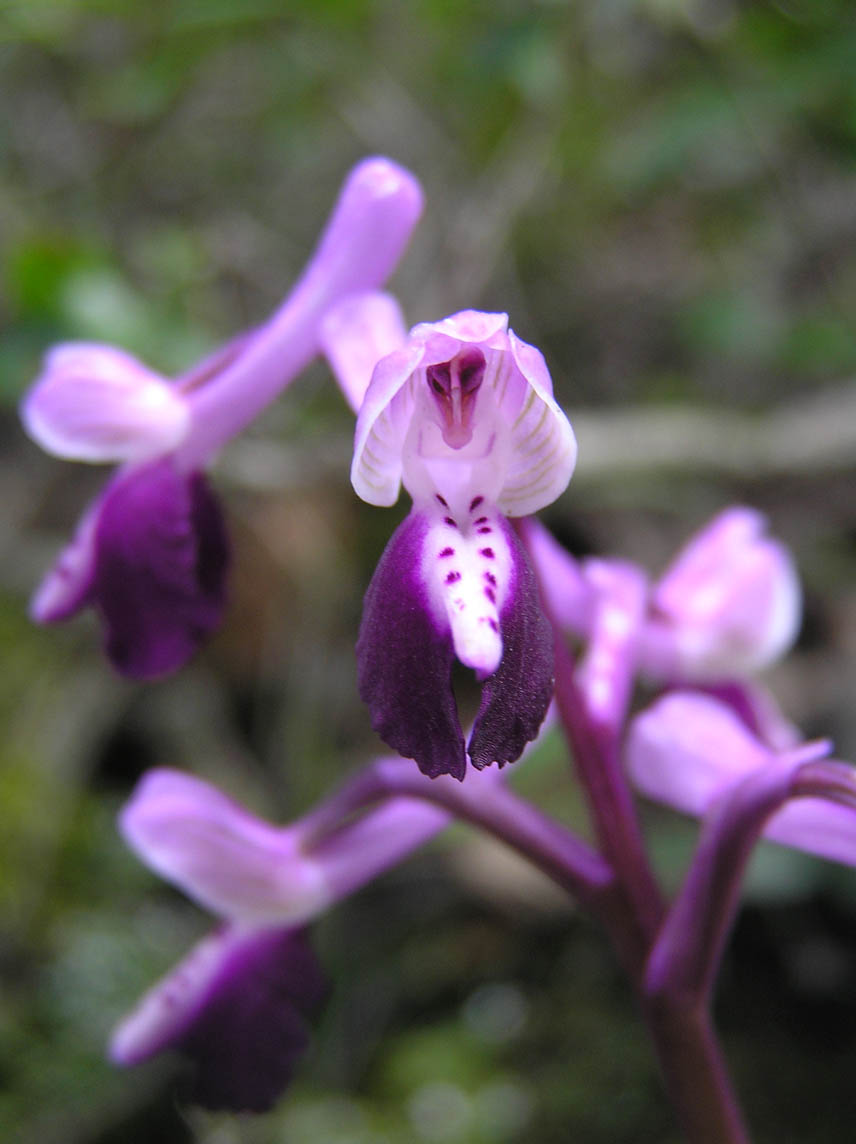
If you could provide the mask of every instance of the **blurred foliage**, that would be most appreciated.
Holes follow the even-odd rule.
[[[137,688],[114,680],[100,658],[92,620],[45,632],[26,621],[26,597],[101,476],[44,458],[21,437],[14,408],[48,344],[73,337],[115,341],[168,373],[269,312],[300,269],[346,169],[364,153],[386,152],[413,169],[426,184],[428,211],[395,283],[414,322],[470,306],[509,310],[515,329],[546,351],[560,398],[571,407],[676,402],[765,410],[786,397],[852,378],[856,359],[856,12],[850,0],[477,0],[292,0],[0,0],[0,440],[0,635],[5,652],[0,688],[0,1134],[21,1144],[165,1141],[360,1144],[675,1140],[675,1131],[631,1000],[598,932],[470,833],[459,829],[319,924],[319,947],[336,988],[299,1082],[275,1114],[253,1120],[207,1116],[183,1106],[168,1063],[119,1076],[103,1060],[104,1037],[119,1013],[205,929],[205,918],[136,864],[114,834],[113,815],[146,765],[193,768],[270,816],[292,817],[376,748],[354,691],[353,644],[362,594],[394,516],[355,503],[346,484],[351,419],[317,366],[225,460],[221,478],[237,552],[231,612],[223,634],[178,678]],[[856,886],[852,874],[770,848],[759,853],[720,992],[720,1025],[758,1140],[828,1141],[854,1115]],[[747,499],[769,512],[806,572],[807,620],[799,652],[773,678],[790,714],[811,733],[834,733],[845,756],[856,757],[853,685],[856,656],[856,473],[765,483],[713,477],[590,484],[549,510],[550,523],[576,550],[619,551],[660,569],[686,533],[727,500]],[[558,743],[551,739],[517,781],[576,823],[583,816]],[[695,827],[653,809],[645,820],[664,879],[676,885],[694,840]]]

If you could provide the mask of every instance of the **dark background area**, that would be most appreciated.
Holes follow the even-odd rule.
[[[114,814],[149,764],[193,769],[271,818],[291,819],[378,749],[355,691],[353,649],[363,590],[399,515],[360,504],[347,484],[352,420],[323,366],[314,366],[216,466],[236,551],[231,610],[223,630],[182,674],[156,684],[130,685],[109,674],[91,616],[48,631],[28,623],[26,599],[105,474],[45,457],[22,434],[15,409],[47,346],[63,338],[118,343],[168,374],[271,311],[301,268],[346,172],[363,155],[384,152],[414,170],[426,188],[427,212],[394,283],[410,321],[435,319],[464,307],[508,310],[514,330],[544,351],[581,443],[578,476],[545,518],[575,551],[626,555],[659,572],[686,535],[735,500],[761,507],[795,554],[805,581],[806,617],[798,650],[768,680],[806,734],[833,734],[841,757],[856,759],[856,384],[856,14],[849,0],[615,0],[527,3],[232,0],[6,0],[0,4],[0,647],[0,1132],[21,1144],[131,1144],[142,1141],[268,1144],[445,1144],[674,1141],[677,1137],[632,1000],[600,934],[545,882],[461,827],[321,921],[315,934],[334,989],[299,1079],[275,1113],[254,1120],[202,1114],[184,1104],[170,1063],[119,1075],[104,1062],[104,1040],[116,1019],[208,926],[208,919],[142,868],[117,839]],[[856,873],[770,847],[756,857],[717,1000],[725,1047],[759,1141],[830,1141],[856,1119]],[[548,740],[515,782],[575,822],[580,806],[558,741]],[[646,807],[646,828],[667,884],[676,884],[696,829],[668,812]]]

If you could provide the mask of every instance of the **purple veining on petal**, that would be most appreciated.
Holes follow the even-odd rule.
[[[30,615],[34,622],[42,624],[56,623],[71,618],[90,602],[95,572],[95,555],[94,536],[102,499],[98,497],[89,507],[80,520],[71,541],[64,547],[34,593],[30,605]]]
[[[171,973],[158,982],[114,1033],[110,1055],[117,1064],[131,1066],[167,1049],[176,1049],[194,1065],[190,1096],[193,1101],[212,1109],[260,1112],[270,1108],[290,1081],[308,1041],[307,1020],[320,1005],[325,989],[322,972],[302,930],[287,929],[241,930],[227,925],[199,943]]]
[[[357,651],[359,693],[369,708],[374,730],[392,747],[407,758],[414,758],[423,772],[431,778],[447,772],[462,781],[466,768],[464,742],[451,685],[453,650],[448,623],[435,617],[420,570],[428,520],[415,511],[400,525],[388,543],[366,593]]]
[[[551,629],[541,609],[536,580],[523,548],[511,527],[504,520],[501,526],[506,534],[513,561],[513,579],[500,616],[503,654],[498,670],[484,682],[480,708],[468,746],[468,752],[473,765],[480,769],[495,762],[500,766],[519,758],[526,744],[536,737],[552,697],[554,677],[553,648]]]
[[[106,626],[106,652],[119,672],[137,678],[154,678],[180,667],[220,621],[225,603],[225,582],[228,565],[228,543],[219,506],[202,474],[181,475],[168,457],[117,476],[104,497],[95,532],[96,565],[92,596]]]

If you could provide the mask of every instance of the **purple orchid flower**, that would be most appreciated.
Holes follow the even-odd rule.
[[[688,541],[661,578],[648,588],[646,609],[638,633],[638,668],[653,681],[710,684],[749,677],[779,659],[794,642],[801,618],[801,590],[793,559],[785,547],[767,534],[764,516],[751,508],[735,505],[722,511]],[[643,573],[623,562],[587,559],[577,562],[544,528],[533,521],[528,533],[528,543],[539,572],[549,610],[560,626],[585,638],[591,636],[600,598],[618,584]]]
[[[308,1042],[308,1022],[324,995],[323,977],[304,931],[307,922],[430,839],[449,822],[447,810],[405,797],[393,797],[357,815],[333,801],[290,827],[276,827],[259,819],[198,778],[166,769],[148,772],[120,815],[120,828],[129,846],[152,868],[223,919],[220,928],[197,944],[187,956],[149,991],[113,1033],[109,1054],[116,1065],[133,1066],[167,1050],[176,1050],[195,1066],[191,1099],[207,1107],[259,1111],[269,1108],[287,1085]]]
[[[526,539],[553,622],[587,641],[577,676],[595,719],[616,726],[625,718],[628,682],[637,671],[654,684],[698,689],[725,701],[772,749],[785,749],[799,741],[799,734],[782,713],[771,694],[751,676],[777,660],[793,644],[801,619],[801,590],[793,559],[784,546],[767,535],[764,516],[751,509],[736,505],[721,512],[691,538],[659,580],[651,584],[641,568],[624,560],[587,558],[577,562],[536,520],[527,522]]]
[[[468,756],[476,768],[515,761],[540,727],[553,690],[552,634],[540,608],[536,583],[527,558],[507,518],[529,514],[552,502],[568,485],[576,459],[576,443],[569,423],[553,398],[551,378],[541,353],[508,330],[507,315],[464,311],[438,322],[416,325],[405,339],[398,309],[382,296],[370,295],[332,313],[324,329],[325,350],[344,387],[366,392],[358,417],[351,481],[360,498],[379,507],[395,504],[402,483],[413,498],[413,510],[391,538],[367,591],[357,649],[359,690],[380,736],[432,778],[447,773],[463,780]],[[483,685],[480,709],[466,748],[451,685],[453,659],[474,670]],[[357,343],[367,347],[360,355],[348,351]],[[369,382],[366,388],[371,360],[379,350]]]
[[[703,819],[698,843],[687,873],[650,950],[645,971],[645,992],[648,1004],[667,1011],[678,997],[697,1017],[708,1008],[722,954],[738,905],[741,879],[756,842],[762,837],[847,865],[856,866],[856,772],[851,766],[828,758],[832,745],[826,740],[804,743],[776,752],[754,736],[733,710],[708,695],[673,691],[634,719],[628,735],[626,757],[630,777],[645,795]]]
[[[304,931],[290,928],[244,928],[226,924],[203,940],[141,1000],[136,1009],[116,1028],[110,1048],[111,1060],[121,1066],[134,1066],[164,1051],[175,1050],[193,1066],[189,1099],[212,1110],[262,1112],[270,1109],[289,1082],[309,1042],[309,1022],[323,1000],[326,982]]]
[[[631,781],[643,795],[695,817],[703,817],[751,775],[822,760],[830,754],[831,743],[823,741],[799,744],[777,752],[750,731],[734,709],[713,697],[698,692],[674,691],[665,695],[631,721],[626,747],[626,764]],[[856,866],[856,818],[851,807],[820,797],[806,797],[788,802],[770,816],[763,829],[764,838],[848,865]]]
[[[766,534],[766,523],[762,513],[737,505],[721,512],[688,542],[652,590],[649,618],[641,637],[640,664],[647,673],[658,678],[678,678],[702,683],[734,677],[743,678],[758,672],[778,659],[791,647],[799,628],[801,613],[801,589],[793,560],[786,547]]]
[[[181,666],[219,623],[224,609],[229,553],[222,513],[203,473],[221,447],[246,426],[320,352],[319,327],[325,312],[351,294],[381,285],[396,266],[421,211],[421,191],[413,176],[385,158],[366,159],[351,172],[315,253],[290,295],[266,323],[237,339],[174,382],[150,370],[128,354],[109,346],[75,342],[57,347],[48,354],[43,371],[22,404],[22,418],[28,433],[47,451],[67,459],[119,463],[120,468],[83,517],[72,540],[34,595],[30,613],[38,623],[58,623],[91,604],[104,622],[106,652],[119,673],[138,678],[158,677]]]
[[[752,675],[783,656],[793,642],[800,625],[801,591],[792,556],[780,542],[767,536],[765,518],[754,509],[735,506],[723,510],[690,539],[660,579],[650,586],[636,652],[641,672],[656,681],[708,684]],[[598,599],[618,581],[626,580],[629,564],[601,559],[575,559],[536,521],[529,528],[528,543],[541,578],[550,613],[561,627],[583,637],[591,636]],[[634,569],[628,574],[635,579],[642,571]]]

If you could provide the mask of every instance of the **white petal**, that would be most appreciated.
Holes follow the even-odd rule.
[[[189,421],[189,409],[182,395],[162,377],[151,371],[131,355],[109,346],[90,343],[67,343],[48,353],[43,371],[22,404],[21,417],[29,435],[48,452],[64,458],[94,462],[135,460],[171,450],[184,437]]]
[[[403,449],[414,405],[411,377],[424,356],[424,343],[410,341],[406,346],[382,359],[375,369],[358,416],[351,476],[352,485],[359,496],[368,503],[388,507],[396,502],[400,491]]]
[[[412,335],[417,337],[428,336],[432,334],[442,334],[462,344],[477,344],[484,348],[498,348],[503,349],[507,347],[506,335],[508,322],[507,314],[469,310],[464,310],[434,323],[422,323],[413,328]],[[449,360],[442,356],[441,349],[441,355],[430,360],[436,361]],[[454,349],[450,357],[458,350]]]
[[[510,351],[503,365],[503,376],[497,380],[497,396],[500,407],[511,425],[511,442],[509,466],[498,507],[507,515],[513,517],[528,515],[552,503],[567,487],[576,464],[577,444],[570,423],[552,396],[552,383],[543,356],[536,348],[522,341],[510,330],[508,336]]]

